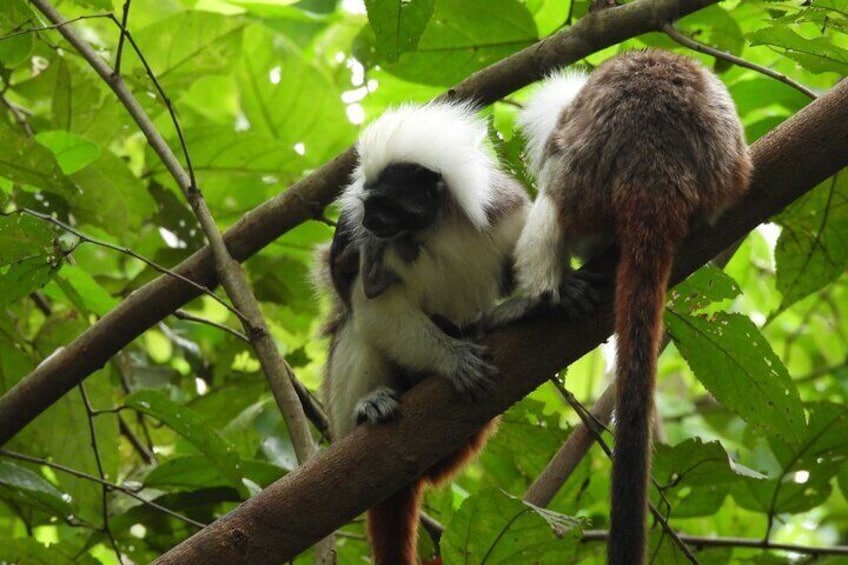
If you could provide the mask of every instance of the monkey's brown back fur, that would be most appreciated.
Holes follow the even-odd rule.
[[[540,175],[556,205],[566,241],[584,238],[617,242],[621,253],[616,282],[615,307],[617,342],[617,398],[609,564],[636,565],[644,562],[646,539],[647,487],[650,465],[650,422],[653,409],[654,384],[666,288],[675,253],[693,222],[710,220],[747,189],[751,165],[741,126],[731,99],[721,82],[701,65],[685,57],[658,51],[633,51],[611,59],[594,71],[576,98],[564,112],[545,149],[548,165]]]

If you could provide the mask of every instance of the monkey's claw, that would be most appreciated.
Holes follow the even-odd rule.
[[[495,388],[493,378],[498,372],[496,367],[490,363],[491,355],[486,347],[470,342],[461,342],[456,372],[450,377],[453,385],[464,400],[471,402],[491,394]]]
[[[357,425],[364,423],[379,424],[398,420],[401,415],[399,395],[392,389],[387,387],[379,387],[362,397],[355,406],[354,411]]]

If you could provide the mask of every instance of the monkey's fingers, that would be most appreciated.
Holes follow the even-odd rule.
[[[379,424],[398,420],[401,416],[400,403],[400,399],[396,391],[388,387],[379,387],[361,398],[355,407],[354,411],[356,418],[357,425],[364,423]]]
[[[519,320],[538,315],[550,310],[550,305],[547,300],[543,298],[527,297],[516,297],[508,300],[499,305],[483,317],[480,323],[483,332],[489,332],[509,325]]]
[[[471,402],[489,395],[494,391],[495,385],[493,378],[498,372],[496,367],[490,363],[491,355],[486,347],[470,342],[462,342],[456,372],[449,377],[454,387],[464,400]]]
[[[580,269],[564,280],[560,290],[560,298],[557,307],[561,314],[568,318],[583,317],[590,315],[597,309],[601,299],[601,290],[604,279],[600,274]]]

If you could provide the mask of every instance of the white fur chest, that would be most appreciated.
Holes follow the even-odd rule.
[[[438,314],[459,325],[471,322],[497,299],[505,255],[490,234],[479,231],[470,226],[464,225],[443,228],[421,245],[418,257],[412,263],[405,263],[391,251],[387,262],[395,269],[403,280],[402,290],[407,300],[429,315]]]

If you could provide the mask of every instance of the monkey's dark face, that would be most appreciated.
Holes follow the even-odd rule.
[[[437,220],[444,203],[447,187],[441,175],[419,165],[408,163],[400,163],[387,166],[375,182],[366,185],[363,201],[364,209],[362,224],[368,231],[379,238],[389,239],[429,227]]]

